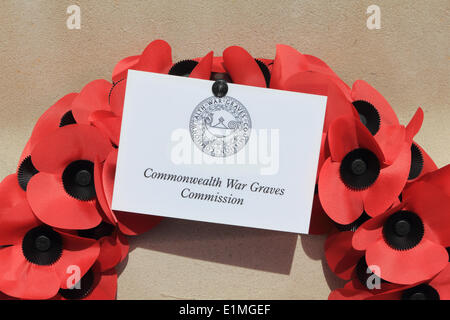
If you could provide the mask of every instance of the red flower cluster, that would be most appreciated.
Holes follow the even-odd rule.
[[[401,125],[389,104],[377,91],[364,81],[356,81],[350,89],[321,59],[300,53],[289,46],[278,45],[275,59],[255,59],[243,48],[235,46],[227,48],[221,57],[214,57],[212,51],[200,58],[172,63],[171,47],[165,41],[157,40],[150,43],[141,55],[125,58],[115,66],[111,81],[93,80],[79,92],[66,95],[46,111],[37,122],[21,156],[17,172],[5,178],[0,185],[0,257],[0,292],[3,299],[115,299],[117,286],[117,274],[114,268],[129,254],[127,236],[136,236],[151,229],[160,222],[161,217],[114,211],[111,206],[122,113],[128,69],[213,80],[221,79],[239,84],[324,95],[328,96],[310,230],[314,234],[329,233],[324,252],[329,265],[336,275],[349,281],[344,288],[333,291],[329,299],[420,299],[447,299],[450,295],[450,271],[448,251],[450,244],[450,213],[448,207],[450,196],[450,166],[439,169],[421,147],[413,140],[422,125],[423,113],[420,107],[407,126]]]

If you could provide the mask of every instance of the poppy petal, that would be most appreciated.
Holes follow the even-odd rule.
[[[104,134],[108,136],[112,143],[117,146],[119,145],[120,132],[121,126],[121,118],[117,117],[112,111],[99,110],[92,113],[89,118],[90,123],[94,126],[101,130]]]
[[[440,273],[429,282],[429,285],[436,289],[438,291],[440,298],[440,300],[450,300],[450,262]]]
[[[327,103],[325,118],[324,123],[324,131],[328,132],[329,127],[334,120],[342,116],[357,116],[357,113],[355,109],[346,97],[345,91],[332,81],[328,88],[326,95],[328,96]]]
[[[104,163],[103,168],[103,188],[106,199],[109,207],[111,207],[115,176],[117,162],[118,150],[116,149],[112,151],[107,157]]]
[[[114,68],[112,74],[112,78],[113,82],[115,82],[127,77],[127,73],[128,69],[132,69],[138,62],[140,58],[140,54],[135,56],[130,56],[119,61]]]
[[[408,141],[412,141],[414,137],[419,131],[421,127],[423,122],[424,116],[423,110],[419,107],[413,117],[410,121],[406,128],[406,136],[408,140]]]
[[[404,206],[404,204],[399,204],[398,206],[394,207],[385,213],[369,220],[364,223],[356,230],[352,240],[353,247],[357,250],[365,250],[373,243],[379,240],[382,236],[382,227],[387,218],[393,213],[401,210]]]
[[[378,240],[368,247],[366,251],[366,261],[369,266],[378,266],[381,274],[376,275],[387,281],[399,284],[412,284],[429,279],[445,268],[448,264],[449,255],[443,246],[434,243],[423,237],[421,242],[415,247],[409,250],[402,251],[391,249],[383,239]],[[377,273],[377,270],[372,269],[373,272]]]
[[[84,300],[115,300],[117,292],[117,272],[113,269],[100,273],[100,278],[98,283],[92,291]]]
[[[382,151],[375,139],[364,125],[354,117],[348,116],[342,116],[331,122],[328,134],[329,147],[332,159],[339,162],[351,151],[358,148],[364,148],[369,150],[375,154],[380,163],[384,163],[385,159]]]
[[[112,146],[105,135],[98,129],[89,125],[73,125],[60,128],[49,135],[43,140],[36,144],[31,153],[34,165],[39,171],[43,172],[60,174],[71,162],[78,160],[88,160],[93,162],[97,157],[103,161],[112,149]]]
[[[111,83],[105,80],[101,79],[99,80],[95,80],[87,84],[75,98],[72,103],[72,112],[75,119],[77,123],[87,124],[89,115],[94,111],[99,110],[109,110],[108,98],[110,89],[111,87]]]
[[[450,164],[447,165],[437,170],[431,172],[425,175],[421,178],[421,180],[434,185],[435,186],[439,188],[445,193],[450,196]]]
[[[263,74],[256,61],[246,50],[241,47],[237,46],[231,46],[224,50],[223,55],[224,63],[226,69],[230,75],[234,83],[259,87],[266,87],[266,82]]]
[[[356,121],[351,117],[347,117],[343,116],[338,118],[331,122],[328,133],[328,140],[331,158],[335,161],[339,162],[351,151],[359,147],[356,132]]]
[[[59,279],[55,273],[53,266],[42,266],[29,263],[24,257],[20,244],[14,246],[6,247],[0,249],[0,261],[3,261],[0,265],[0,290],[4,293],[12,297],[27,299],[48,299],[56,295],[59,289]]]
[[[376,181],[366,190],[362,191],[365,211],[372,217],[376,216],[386,211],[394,203],[398,196],[402,191],[406,183],[410,168],[411,156],[410,146],[408,143],[404,143],[397,158],[393,164],[381,169],[380,173]]]
[[[30,138],[31,144],[30,149],[41,139],[46,137],[53,131],[60,127],[62,117],[69,111],[72,109],[72,104],[78,93],[70,93],[65,96],[59,100],[42,115],[37,122],[33,130]]]
[[[416,181],[415,183],[410,185],[403,193],[403,200],[406,209],[419,215],[425,225],[425,232],[435,240],[444,246],[450,246],[450,209],[448,205],[450,202],[450,196],[445,194],[443,191],[436,186],[424,181]]]
[[[283,90],[299,92],[311,94],[323,95],[327,95],[329,86],[331,81],[328,75],[325,75],[320,73],[305,71],[307,72],[296,73],[286,80]]]
[[[132,213],[119,211],[114,211],[113,214],[117,220],[118,226],[121,232],[127,235],[136,235],[141,234],[149,230],[158,224],[162,219],[162,217],[143,214]],[[111,206],[114,186],[114,182],[117,159],[118,151],[116,150],[110,153],[104,164],[103,171],[103,188],[109,209]]]
[[[379,132],[374,136],[377,142],[382,150],[385,157],[384,163],[390,165],[395,161],[399,154],[402,149],[402,145],[404,144],[406,131],[404,126],[392,125],[387,125],[381,124]]]
[[[310,71],[317,72],[328,75],[332,76],[337,77],[337,76],[333,70],[322,60],[317,57],[311,55],[305,54],[304,53],[304,58],[306,58],[308,65],[308,70]]]
[[[97,262],[101,271],[105,271],[115,267],[119,263],[125,258],[128,253],[129,247],[128,242],[124,236],[120,235],[120,232],[115,232],[113,235],[101,238],[100,240],[100,253]]]
[[[226,71],[224,66],[223,57],[213,57],[212,68],[212,72],[219,73],[225,73]],[[199,61],[201,58],[198,59],[198,60]]]
[[[278,44],[276,47],[276,54],[273,65],[270,84],[270,88],[279,89],[284,89],[285,84],[288,79],[293,75],[299,72],[303,72],[308,70],[308,63],[306,58],[299,52],[290,46]]]
[[[142,53],[138,63],[133,67],[137,70],[160,73],[168,73],[172,65],[172,54],[170,45],[166,41],[162,40],[154,40],[146,47]]]
[[[99,242],[92,239],[83,238],[66,233],[61,232],[64,248],[61,257],[54,265],[55,271],[60,281],[59,284],[61,288],[66,289],[72,287],[78,281],[74,281],[74,274],[75,270],[79,270],[79,276],[83,277],[86,272],[91,268],[99,256],[100,250]]]
[[[81,201],[73,198],[67,194],[61,182],[61,178],[55,175],[40,172],[30,180],[27,190],[27,198],[33,211],[38,218],[45,223],[51,226],[63,229],[89,229],[98,225],[102,219],[98,207],[97,200]]]
[[[112,211],[104,193],[103,178],[103,170],[104,164],[97,160],[94,164],[94,180],[96,191],[97,199],[102,209],[102,213],[106,216],[105,217],[110,223],[115,225],[117,223],[117,219]]]
[[[200,79],[209,80],[211,75],[211,71],[213,58],[213,50],[206,55],[206,56],[201,59],[195,68],[191,72],[189,77],[192,78],[196,78]]]
[[[344,232],[338,232],[333,234],[328,237],[325,243],[325,256],[329,267],[338,277],[345,280],[349,280],[352,276],[354,270],[364,252],[353,249],[352,244],[352,238],[354,233],[350,231],[346,231]]]
[[[109,98],[109,102],[111,109],[111,110],[118,118],[122,117],[125,94],[125,93],[127,81],[126,79],[122,79],[115,83],[112,87],[110,91]]]
[[[360,216],[363,211],[363,204],[360,192],[354,191],[347,188],[341,180],[339,171],[340,163],[331,162],[331,158],[328,158],[323,165],[319,177],[318,188],[319,186],[319,195],[320,201],[325,211],[332,220],[340,224],[349,224],[356,220]]]
[[[28,231],[34,227],[39,225],[40,223],[36,218],[31,209],[28,203],[25,198],[20,202],[11,207],[4,208],[0,208],[0,246],[7,245],[12,245],[16,244],[21,243],[23,237]]]
[[[17,174],[11,174],[4,178],[0,184],[0,193],[2,196],[0,203],[0,212],[2,212],[6,209],[13,207],[22,202],[26,199],[26,194],[20,187],[18,180]]]
[[[379,113],[381,122],[392,125],[399,125],[398,119],[394,111],[386,99],[375,89],[366,82],[362,80],[358,80],[353,83],[352,89],[352,95],[353,101],[361,100],[366,101],[372,104],[376,108]]]

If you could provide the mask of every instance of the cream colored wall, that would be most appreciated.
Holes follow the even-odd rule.
[[[3,0],[0,5],[0,58],[2,75],[0,79],[0,179],[15,170],[20,153],[36,120],[55,101],[67,93],[80,90],[86,83],[97,78],[109,79],[115,63],[123,57],[139,53],[152,39],[163,38],[172,45],[175,60],[204,55],[212,48],[218,56],[228,45],[242,45],[254,56],[274,57],[276,43],[292,45],[300,51],[323,58],[349,85],[358,78],[366,80],[379,90],[391,103],[403,124],[407,122],[420,105],[425,111],[424,125],[416,140],[424,146],[440,167],[450,162],[449,143],[450,130],[449,93],[449,30],[450,2],[446,0],[412,1],[408,0],[334,1],[215,1],[34,1]],[[119,279],[118,299],[214,298],[234,299],[247,298],[324,299],[337,282],[323,262],[323,236],[306,236],[171,219],[167,219],[151,232],[131,241],[132,251]],[[81,30],[67,30],[67,6],[77,3],[81,9]],[[368,30],[366,9],[371,3],[381,7],[381,30]]]

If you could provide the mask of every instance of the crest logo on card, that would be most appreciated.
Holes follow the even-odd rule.
[[[243,104],[236,99],[229,96],[221,97],[216,97],[212,96],[204,100],[197,105],[192,114],[190,120],[190,131],[191,137],[196,146],[205,153],[211,156],[218,157],[227,157],[235,154],[245,147],[250,137],[251,127],[251,118],[249,113]]]

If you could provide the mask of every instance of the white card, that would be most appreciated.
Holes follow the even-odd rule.
[[[226,97],[216,99],[212,92],[213,81],[129,70],[128,75],[112,206],[114,210],[282,231],[308,234],[327,97],[322,96],[240,85],[229,83]]]

